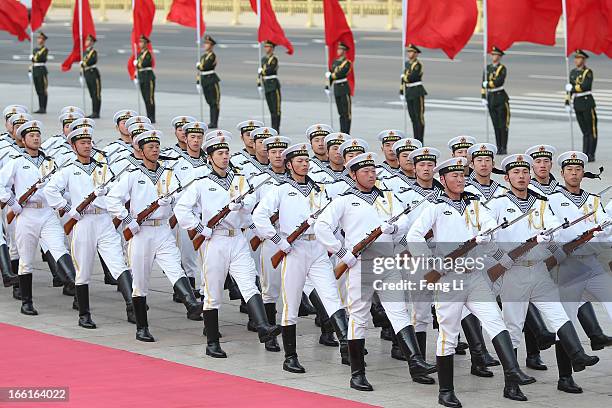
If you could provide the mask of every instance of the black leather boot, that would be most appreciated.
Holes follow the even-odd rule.
[[[514,350],[510,336],[507,330],[504,330],[492,339],[492,341],[504,371],[504,377],[506,385],[504,389],[504,397],[506,393],[506,387],[509,385],[516,390],[514,386],[531,384],[537,380],[533,377],[529,376],[522,371],[519,366],[516,355],[516,351]],[[507,390],[512,392],[512,389]]]
[[[4,244],[0,246],[0,270],[2,275],[3,283],[3,287],[11,287],[19,282],[19,278],[17,274],[14,274],[11,266],[11,262],[8,245]]]
[[[276,314],[277,312],[275,303],[265,303],[264,306],[268,322],[271,325],[276,325]],[[272,337],[271,339],[265,342],[265,350],[273,352],[280,352],[280,347],[277,341],[277,337]]]
[[[71,256],[68,254],[63,254],[57,261],[57,273],[60,278],[64,283],[64,288],[62,293],[67,296],[75,296],[74,282],[76,274]]]
[[[43,259],[47,264],[52,275],[52,287],[60,287],[64,286],[64,283],[58,274],[57,269],[57,263],[53,257],[50,251],[46,251],[43,255]]]
[[[483,343],[481,340],[482,331],[480,322],[476,316],[471,313],[461,320],[461,325],[469,346],[471,362],[471,374],[480,377],[493,377],[493,372],[488,369],[484,361],[483,354]]]
[[[349,359],[347,338],[348,334],[348,320],[345,309],[339,309],[329,318],[329,322],[333,327],[336,333],[337,339],[338,337],[340,347],[341,363],[345,365],[350,365]]]
[[[348,340],[348,347],[350,362],[351,372],[350,387],[359,391],[373,391],[373,387],[368,381],[365,374],[365,367],[364,354],[363,352],[365,344],[365,339],[357,339],[353,340]]]
[[[465,355],[467,354],[466,350],[470,348],[469,347],[468,343],[461,341],[461,336],[460,333],[457,340],[457,344],[455,352],[456,355]]]
[[[196,299],[187,277],[183,276],[184,277],[179,278],[174,285],[174,292],[181,298],[184,305],[187,311],[187,319],[197,321],[202,321],[203,303],[196,300]]]
[[[76,292],[76,296],[78,300],[79,317],[78,324],[79,326],[88,329],[96,329],[96,325],[91,318],[90,310],[89,305],[89,285],[85,284],[81,285],[76,285],[75,288]]]
[[[527,354],[526,361],[526,366],[531,369],[543,371],[543,370],[547,370],[547,367],[541,359],[540,350],[535,336],[529,328],[525,326],[523,331],[524,331],[525,346]]]
[[[434,384],[435,380],[427,375],[437,372],[436,366],[426,363],[421,353],[413,326],[409,325],[399,331],[396,335],[400,349],[404,355],[408,362],[410,373],[413,381],[422,384]]]
[[[426,360],[427,348],[427,332],[416,332],[416,336],[419,347],[419,349],[424,360]]]
[[[19,275],[19,282],[21,293],[22,306],[21,307],[21,313],[25,315],[33,316],[38,315],[38,311],[34,308],[32,298],[32,274],[26,274],[22,275]]]
[[[113,277],[109,269],[101,255],[98,252],[100,262],[104,275],[104,283],[107,285],[117,286],[118,284],[117,280]]]
[[[394,359],[402,361],[408,361],[402,352],[400,347],[396,336],[394,332],[392,338],[391,357]]]
[[[321,323],[320,327],[321,329],[321,334],[319,340],[319,344],[331,347],[338,347],[339,344],[334,337],[334,328],[329,321],[329,317],[325,309],[324,305],[317,292],[314,288],[309,297],[309,299],[312,304]]]
[[[285,359],[283,363],[283,370],[294,373],[304,373],[306,372],[303,366],[299,362],[296,350],[296,325],[290,325],[288,326],[282,326],[282,339],[283,345],[285,352]]]
[[[148,326],[147,312],[146,297],[133,297],[132,300],[133,303],[137,329],[136,334],[136,339],[140,341],[147,342],[155,342],[154,338],[149,331]]]
[[[592,351],[601,350],[606,347],[612,346],[612,337],[605,335],[599,323],[591,302],[587,302],[578,308],[578,318],[581,325],[590,340]]]
[[[595,356],[590,356],[585,353],[572,322],[568,321],[557,331],[557,335],[560,341],[568,355],[571,361],[573,371],[578,372],[583,371],[588,366],[593,366],[599,362],[599,357]]]
[[[298,310],[298,317],[305,317],[303,316],[313,315],[317,314],[317,310],[315,308],[311,303],[308,296],[304,293],[302,291],[302,296],[300,306]]]
[[[279,335],[281,331],[281,327],[275,324],[271,326],[268,322],[262,298],[260,294],[256,294],[251,297],[247,303],[250,318],[254,323],[257,328],[257,331],[260,343],[264,343],[269,340]]]
[[[546,350],[555,344],[556,338],[555,333],[549,331],[543,318],[539,310],[530,302],[527,312],[525,323],[525,328],[532,333],[536,340],[539,350]]]
[[[19,285],[19,281],[18,283],[13,284],[12,294],[13,298],[17,300],[21,300],[21,293]],[[13,274],[18,275],[19,267],[19,259],[15,259],[17,260],[11,260],[11,267]]]
[[[559,340],[555,345],[555,349],[559,376],[557,388],[560,391],[574,394],[578,394],[583,392],[582,388],[575,383],[572,376],[572,362]]]
[[[134,313],[134,309],[132,301],[132,276],[129,270],[125,270],[117,279],[118,288],[124,299],[125,300],[127,317],[127,321],[131,323],[136,323],[136,319]]]
[[[238,287],[235,281],[231,276],[229,273],[226,276],[226,277],[224,285],[224,289],[228,290],[230,300],[235,300],[242,299],[242,296]]]
[[[207,342],[206,351],[206,355],[215,358],[227,358],[227,355],[222,349],[219,342],[219,332],[218,309],[213,309],[209,310],[204,310],[203,314],[204,316],[204,323],[206,330]]]
[[[439,394],[438,403],[446,407],[456,408],[460,408],[463,406],[455,394],[454,389],[454,355],[449,355],[447,356],[437,356],[436,359],[438,370]]]

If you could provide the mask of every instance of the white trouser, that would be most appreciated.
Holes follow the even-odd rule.
[[[512,340],[514,349],[519,346],[523,337],[522,333],[530,301],[541,312],[549,327],[556,333],[569,319],[560,302],[559,290],[550,277],[546,266],[542,261],[532,266],[515,265],[503,275],[499,294],[503,305],[503,316]]]
[[[260,293],[255,283],[256,273],[256,267],[249,247],[243,233],[239,232],[233,236],[218,235],[214,232],[212,237],[204,242],[202,251],[203,267],[202,277],[204,296],[204,310],[219,309],[223,298],[223,290],[225,279],[228,273],[234,278],[245,301],[248,302],[252,296]]]
[[[70,249],[76,271],[75,285],[89,284],[93,269],[99,253],[106,264],[112,276],[116,279],[127,269],[123,256],[120,237],[113,225],[109,214],[85,214],[73,228]]]
[[[463,290],[452,290],[446,293],[439,291],[434,292],[436,313],[439,329],[436,354],[438,356],[454,355],[461,326],[461,320],[465,307],[480,320],[489,337],[493,338],[506,329],[501,312],[495,300],[494,295],[480,272],[475,272],[464,275],[451,274],[442,277],[438,283],[452,285],[453,280],[459,281],[463,279]]]
[[[39,244],[49,251],[55,260],[66,254],[67,250],[64,244],[64,232],[56,214],[52,209],[48,208],[24,208],[21,214],[11,224],[15,224],[15,239],[20,260],[19,269],[19,274],[31,274],[33,269],[33,264],[38,253]]]
[[[612,278],[594,254],[593,256],[576,257],[572,256],[563,261],[559,267],[554,269],[552,273],[558,273],[558,284],[562,302],[567,314],[574,324],[577,325],[577,313],[578,309],[583,303],[585,293],[602,303],[609,316],[612,320]]]
[[[280,325],[287,326],[296,324],[303,291],[306,280],[309,278],[324,306],[329,317],[342,307],[331,263],[323,246],[317,240],[308,241],[298,239],[292,243],[292,249],[283,260],[281,268],[281,290],[283,302],[282,320]]]
[[[187,277],[199,277],[201,273],[199,258],[197,251],[193,248],[193,243],[189,237],[187,230],[181,228],[177,225],[173,231],[181,256],[181,264]]]
[[[15,238],[15,227],[16,223],[14,220],[10,225],[5,218],[9,208],[7,205],[2,211],[2,221],[4,233],[4,237],[9,248],[9,252],[11,260],[15,260],[19,258],[19,256],[17,248],[17,244]]]
[[[0,245],[6,245],[7,243],[5,238],[4,229],[4,223],[0,223]]]
[[[281,281],[281,267],[282,263],[275,268],[272,265],[271,258],[280,248],[270,240],[264,240],[260,246],[259,274],[260,278],[262,298],[264,303],[276,303],[280,295]]]
[[[253,259],[254,260],[257,274],[257,276],[261,276],[261,268],[262,266],[260,261],[261,257],[261,253],[263,241],[260,245],[255,251],[252,251],[250,244],[250,240],[255,234],[256,229],[247,228],[244,232],[245,239],[248,245],[249,252]]]
[[[131,268],[133,277],[133,297],[147,296],[148,292],[150,277],[154,261],[160,266],[173,287],[178,279],[185,276],[184,272],[180,265],[180,254],[173,235],[169,226],[166,222],[163,226],[141,226],[140,230],[128,243],[128,251],[129,267]]]
[[[433,319],[431,311],[431,306],[433,302],[433,291],[422,291],[411,293],[410,300],[412,304],[411,322],[414,327],[416,332],[426,332]]]

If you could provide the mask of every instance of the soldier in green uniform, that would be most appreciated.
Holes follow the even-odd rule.
[[[424,98],[427,93],[422,83],[423,71],[422,63],[418,59],[418,55],[422,52],[419,48],[412,44],[408,44],[406,48],[408,59],[405,64],[404,72],[401,78],[400,98],[403,102],[405,100],[412,124],[413,128],[413,137],[423,143],[425,125],[424,120]]]
[[[275,44],[267,39],[264,43],[264,50],[266,55],[261,60],[261,66],[258,70],[258,81],[257,83],[259,92],[265,92],[266,100],[270,111],[272,127],[279,133],[281,116],[281,100],[280,83],[277,76],[278,70],[278,59],[274,54]]]
[[[47,93],[48,81],[47,76],[48,72],[46,66],[48,54],[48,50],[46,47],[46,41],[48,37],[43,32],[39,32],[37,38],[37,47],[33,49],[33,54],[31,58],[32,63],[30,72],[36,92],[38,96],[39,104],[39,109],[33,113],[40,114],[45,114],[47,105],[48,94]]]
[[[348,80],[348,76],[352,68],[352,62],[346,58],[346,53],[350,48],[345,44],[339,41],[337,49],[337,57],[332,64],[332,71],[325,74],[326,78],[329,82],[329,86],[333,86],[333,90],[337,108],[340,119],[340,132],[350,134],[351,120],[351,94]],[[326,92],[329,88],[326,85]]]
[[[152,65],[153,61],[152,55],[148,49],[149,40],[146,36],[142,35],[139,41],[139,51],[136,62],[136,66],[138,73],[138,81],[145,104],[147,116],[151,121],[153,123],[155,123],[155,101],[154,97],[155,89],[155,76]]]
[[[203,93],[210,110],[210,121],[208,125],[208,129],[214,129],[218,127],[218,123],[220,98],[220,88],[219,84],[220,80],[215,71],[215,68],[217,63],[216,56],[213,49],[217,42],[210,36],[206,35],[204,39],[204,46],[205,52],[201,57],[197,67],[199,72],[197,82]]]
[[[500,61],[505,52],[493,45],[491,53],[492,63],[487,65],[486,73],[483,76],[483,80],[481,92],[483,105],[488,107],[495,133],[498,154],[507,154],[507,149],[510,115],[509,98],[504,89],[504,84],[507,73],[506,67]]]
[[[596,106],[592,93],[593,71],[586,66],[586,59],[590,57],[582,50],[576,50],[574,57],[575,67],[570,73],[569,82],[566,86],[567,97],[566,98],[566,109],[570,110],[570,98],[573,98],[573,105],[577,120],[583,135],[583,151],[588,157],[589,162],[595,161],[595,152],[597,144],[597,117],[595,108]]]
[[[85,43],[86,48],[81,67],[83,71],[83,75],[92,101],[92,114],[87,117],[96,119],[100,117],[101,99],[101,77],[96,65],[97,63],[97,52],[94,48],[94,43],[98,40],[91,34],[87,36]]]

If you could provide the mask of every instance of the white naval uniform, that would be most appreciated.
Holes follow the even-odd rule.
[[[236,282],[244,299],[247,303],[252,296],[260,293],[255,284],[256,274],[255,263],[251,255],[250,249],[242,229],[250,224],[250,214],[255,204],[254,194],[248,194],[243,201],[244,205],[240,210],[231,212],[214,228],[211,238],[206,240],[200,250],[203,266],[202,278],[204,297],[204,310],[218,309],[221,304],[225,279],[228,271]],[[212,172],[204,178],[195,182],[184,191],[174,207],[174,212],[181,227],[188,230],[196,229],[199,224],[206,225],[208,221],[233,199],[248,191],[249,184],[243,175],[228,172],[226,177],[220,177],[216,172]],[[196,216],[193,209],[197,207],[201,208],[201,217]]]
[[[383,162],[376,166],[377,176],[378,179],[380,180],[392,177],[397,174],[401,172],[401,168],[394,168],[389,165],[386,161],[383,161]]]
[[[550,176],[550,180],[548,184],[542,184],[534,178],[531,179],[528,188],[542,195],[547,196],[553,193],[559,187],[559,183],[551,173]]]
[[[68,253],[64,241],[64,233],[57,215],[49,205],[41,188],[39,188],[24,205],[22,212],[14,219],[15,231],[15,240],[20,261],[19,268],[19,274],[31,274],[39,243],[45,250],[49,250],[55,260]],[[4,165],[0,171],[0,201],[5,202],[10,205],[13,201],[17,201],[29,188],[54,169],[55,165],[53,160],[45,156],[39,151],[38,157],[33,157],[26,153],[16,156],[12,156],[10,161]]]
[[[446,194],[441,194],[436,203],[425,207],[411,226],[406,236],[408,247],[412,256],[445,256],[464,242],[471,239],[480,233],[496,226],[495,222],[487,211],[483,211],[477,197],[465,194],[460,201],[451,200]],[[452,285],[453,281],[463,281],[463,290],[452,290],[446,294],[440,290],[434,291],[436,313],[439,326],[436,354],[438,356],[454,355],[461,326],[461,320],[465,313],[464,306],[481,321],[491,339],[506,329],[501,312],[495,301],[495,297],[483,275],[483,271],[473,270],[468,273],[459,275],[454,273],[442,275],[438,283]],[[485,255],[492,250],[490,245],[482,245],[464,256],[475,258]],[[425,243],[425,236],[429,230],[433,230],[433,241],[436,245],[432,252]]]
[[[316,155],[312,155],[314,156],[310,157],[309,164],[309,175],[320,170],[324,170],[328,163],[327,161],[323,161],[319,159]]]
[[[283,305],[281,325],[286,326],[295,325],[297,321],[299,308],[306,279],[308,276],[322,301],[328,316],[331,316],[342,307],[331,264],[325,248],[316,239],[311,225],[297,240],[292,243],[292,249],[284,258],[281,265],[281,286]],[[329,202],[323,185],[314,182],[308,178],[305,184],[298,183],[288,177],[285,182],[268,192],[259,203],[253,214],[253,221],[262,237],[268,239],[277,244],[289,235],[304,221]],[[277,210],[279,214],[279,232],[274,228],[269,219]]]
[[[75,285],[89,284],[98,252],[108,267],[111,274],[116,280],[127,268],[123,256],[120,237],[113,224],[112,219],[107,210],[104,196],[96,198],[84,211],[81,218],[73,228],[70,249],[76,272]],[[87,165],[74,161],[53,175],[44,190],[49,205],[58,210],[63,208],[67,214],[71,207],[76,208],[90,193],[110,179],[112,175],[107,165],[98,162],[92,161]],[[69,202],[63,196],[64,191],[69,195]]]
[[[230,161],[231,165],[239,171],[239,173],[243,175],[248,178],[266,171],[269,167],[268,164],[264,164],[259,162],[256,157],[248,154],[245,149],[241,151],[236,153],[231,156]]]
[[[491,184],[487,185],[480,184],[475,178],[471,178],[467,184],[466,182],[465,191],[466,191],[479,196],[482,203],[486,203],[494,197],[503,194],[508,190],[506,187],[494,180],[491,180]]]
[[[348,251],[352,251],[353,247],[383,222],[403,211],[404,207],[390,191],[382,191],[376,187],[369,193],[364,193],[356,189],[352,188],[345,193],[332,200],[331,204],[320,214],[315,223],[314,229],[317,240],[324,246],[327,251],[335,254],[340,258]],[[347,289],[347,308],[349,315],[349,321],[348,340],[365,339],[367,321],[370,315],[371,299],[374,292],[374,287],[362,287],[362,260],[359,256],[356,264],[345,272]],[[396,300],[389,302],[381,295],[381,302],[392,325],[395,333],[410,325],[410,319],[405,302]],[[375,242],[392,244],[395,238],[399,239],[407,229],[407,216],[401,216],[396,224],[398,228],[395,235],[382,234]],[[338,239],[334,232],[339,228],[345,232],[344,243]],[[389,278],[396,279],[395,275]]]
[[[104,152],[109,162],[119,157],[124,157],[128,156],[134,152],[134,148],[131,144],[127,143],[121,139],[117,139],[106,146],[102,149]]]
[[[63,134],[57,134],[47,138],[43,143],[42,141],[41,147],[43,150],[48,151],[52,150],[57,147],[66,142],[66,136]]]
[[[345,171],[344,168],[340,171],[336,171],[330,168],[329,164],[325,164],[323,168],[314,168],[311,170],[309,170],[308,176],[314,181],[318,183],[332,183],[340,178]]]
[[[557,275],[559,288],[564,307],[569,317],[576,326],[577,322],[577,310],[582,305],[583,296],[585,292],[602,303],[610,318],[612,318],[612,304],[610,297],[612,293],[612,277],[597,258],[598,253],[602,251],[610,251],[610,235],[602,234],[576,249],[571,255],[560,263]],[[585,231],[610,220],[610,215],[604,209],[599,196],[582,190],[581,194],[575,195],[560,186],[557,191],[549,196],[549,204],[559,219],[566,218],[570,221],[592,211],[596,211],[594,215],[562,231],[562,241],[568,242],[576,238]]]
[[[160,206],[147,220],[142,223],[139,230],[128,243],[127,255],[128,265],[132,270],[133,280],[133,297],[145,297],[148,293],[150,274],[155,260],[173,286],[177,280],[185,275],[180,263],[180,254],[173,235],[168,223],[172,210],[170,206]],[[156,171],[151,171],[143,166],[136,167],[129,170],[114,184],[105,198],[108,212],[113,216],[123,220],[123,228],[142,211],[161,196],[176,188],[172,170],[159,165]],[[129,199],[129,211],[124,205]]]
[[[7,206],[2,211],[2,224],[3,232],[1,240],[8,245],[11,260],[17,260],[19,256],[17,249],[17,244],[15,238],[15,222],[9,224],[6,220],[6,215],[9,209]],[[14,140],[7,133],[7,138],[2,139],[0,142],[0,157],[4,156],[0,161],[0,170],[11,160],[11,156],[19,155],[23,153],[23,148],[19,147]]]
[[[185,149],[184,151],[177,143],[174,145],[166,148],[161,151],[161,155],[172,158],[174,158],[178,159],[179,157],[183,157],[188,154],[187,153]]]
[[[556,251],[556,244],[551,242],[538,245],[522,256],[513,265],[496,283],[503,306],[503,315],[511,337],[514,349],[519,346],[523,337],[522,333],[530,301],[540,311],[551,329],[556,333],[569,319],[560,302],[559,291],[550,276],[544,261]],[[530,191],[526,200],[520,199],[510,191],[505,194],[497,197],[490,201],[488,205],[492,215],[499,224],[505,220],[510,221],[533,208],[534,212],[527,217],[506,228],[498,230],[495,234],[494,239],[504,251],[508,252],[520,245],[530,238],[560,225],[559,219],[555,215],[545,198]]]

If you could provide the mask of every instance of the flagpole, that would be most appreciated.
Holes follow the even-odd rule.
[[[483,0],[483,64],[483,69],[484,75],[483,77],[486,82],[487,79],[487,62],[488,40],[488,25],[487,0]],[[488,105],[484,105],[485,131],[487,144],[489,141],[489,124],[488,109]],[[489,88],[485,87],[485,100],[488,101],[488,89]]]
[[[562,0],[563,15],[564,25],[564,45],[565,55],[566,77],[569,84],[569,77],[570,73],[568,51],[568,32],[567,11],[567,7],[566,0]],[[574,150],[574,142],[573,121],[572,116],[571,99],[569,102],[568,117],[570,130],[571,144],[571,150]],[[569,93],[568,91],[568,96],[570,96]]]
[[[329,123],[333,130],[334,127],[333,124],[333,109],[332,102],[333,82],[331,86],[330,87],[328,81],[327,90],[329,92],[327,96],[328,100],[329,110]],[[329,72],[329,47],[326,43],[324,48],[325,54],[325,62],[326,66],[325,68],[325,72]]]
[[[29,75],[30,85],[30,111],[34,113],[34,93],[33,70],[33,65],[31,65],[30,71],[28,77]],[[30,56],[33,56],[33,43],[34,39],[32,26],[31,23],[31,8],[30,10]],[[33,64],[32,61],[31,64]]]
[[[141,105],[139,91],[139,81],[137,65],[134,66],[135,80],[134,85],[135,85],[137,100],[138,112],[140,115]],[[137,44],[133,42],[134,38],[131,38],[132,44],[132,50],[134,58],[134,61],[137,61]],[[135,20],[134,17],[135,1],[137,0],[132,0],[132,12],[133,20]]]
[[[408,0],[403,0],[402,3],[402,61],[401,76],[403,76],[406,65],[406,52],[407,26]],[[402,103],[404,127],[404,133],[407,134],[407,106],[405,100],[405,94],[404,96],[404,100],[401,101]]]
[[[262,56],[261,42],[259,40],[259,31],[261,27],[261,0],[257,0],[256,5],[257,3],[258,27],[258,31],[257,35],[258,39],[258,68],[260,67]],[[265,125],[265,113],[264,96],[263,94],[265,91],[263,75],[260,75],[260,86],[262,90],[259,92],[260,96],[261,108],[261,113],[262,121]],[[258,74],[259,76],[259,69]]]
[[[83,48],[83,19],[82,0],[78,0],[77,7],[79,7],[78,24],[79,22],[79,43],[80,65],[79,63],[80,71],[79,73],[80,77],[80,84],[82,92],[82,96],[83,110],[86,111],[86,100],[84,84],[85,78],[84,79],[83,58],[84,51]]]
[[[201,53],[201,38],[200,34],[201,26],[200,22],[201,8],[201,0],[195,0],[196,6],[196,67],[200,59]],[[200,109],[200,120],[204,120],[203,96],[201,91],[202,87],[201,80],[201,76],[198,71],[198,80],[199,86],[196,88],[198,92],[199,103]]]

